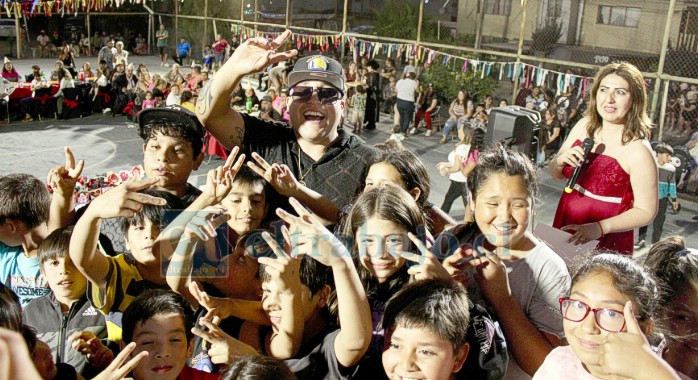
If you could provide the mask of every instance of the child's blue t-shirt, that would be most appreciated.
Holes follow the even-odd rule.
[[[10,247],[0,242],[0,280],[6,286],[12,289],[19,297],[23,308],[32,300],[48,294],[50,290],[47,282],[40,273],[40,266],[37,257],[30,258],[25,255],[21,246],[17,247]]]

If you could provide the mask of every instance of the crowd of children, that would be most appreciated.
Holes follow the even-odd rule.
[[[50,194],[45,183],[25,173],[0,176],[0,378],[19,379],[214,379],[528,379],[698,379],[698,253],[677,236],[658,241],[643,261],[605,252],[580,258],[579,268],[571,268],[529,229],[540,191],[535,166],[527,157],[500,146],[482,148],[480,130],[460,137],[459,146],[441,171],[466,171],[467,193],[461,181],[455,181],[453,196],[464,195],[473,220],[460,224],[429,202],[430,180],[421,158],[395,141],[382,144],[362,175],[360,188],[350,205],[336,205],[295,177],[289,167],[235,146],[224,164],[208,172],[203,192],[187,182],[202,161],[204,129],[194,113],[181,106],[145,108],[138,119],[146,180],[130,180],[106,192],[76,212],[72,192],[84,166],[66,148],[66,163],[49,172]],[[360,90],[352,98],[361,103]]]

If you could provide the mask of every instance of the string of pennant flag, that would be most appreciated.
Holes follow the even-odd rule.
[[[404,56],[413,57],[419,62],[426,61],[432,64],[438,63],[459,68],[464,72],[471,71],[482,78],[491,77],[500,81],[506,79],[514,81],[518,78],[523,87],[527,87],[545,85],[554,90],[559,94],[564,93],[569,86],[574,86],[578,95],[585,93],[591,85],[593,78],[569,73],[564,73],[540,67],[523,62],[507,62],[487,61],[445,53],[427,47],[414,44],[371,41],[349,36],[342,36],[341,34],[321,35],[292,33],[291,42],[298,49],[303,48],[310,50],[317,48],[325,52],[333,46],[337,49],[343,49],[346,43],[356,63],[361,56],[373,58],[380,54],[392,58],[399,59]],[[251,28],[242,25],[232,24],[231,29],[232,33],[240,36],[241,40],[256,36],[260,36],[273,39],[282,33],[278,32],[256,32]]]
[[[79,12],[96,11],[103,11],[114,6],[118,8],[123,4],[141,4],[147,0],[49,0],[36,0],[29,2],[19,2],[15,0],[0,0],[0,6],[4,14],[9,18],[16,18],[29,17],[37,15],[47,16],[51,16],[55,14],[73,14],[77,15]]]

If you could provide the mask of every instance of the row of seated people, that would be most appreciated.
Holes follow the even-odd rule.
[[[88,62],[84,64],[79,77],[74,78],[58,60],[50,77],[46,77],[38,65],[32,66],[32,73],[24,77],[18,74],[9,61],[4,66],[9,66],[10,70],[3,69],[3,80],[0,92],[0,120],[32,121],[42,117],[62,119],[88,115],[94,112],[133,115],[142,108],[147,108],[152,100],[152,106],[181,103],[180,96],[188,89],[193,96],[208,78],[207,73],[202,73],[199,67],[192,68],[191,73],[180,72],[178,67],[174,68],[163,77],[158,74],[151,74],[145,65],[139,65],[137,76],[133,66],[116,65],[111,71],[103,60],[98,69],[92,70]],[[17,75],[6,76],[6,71]],[[192,96],[184,96],[191,100]],[[27,83],[13,84],[24,81]],[[177,90],[171,91],[175,86]]]

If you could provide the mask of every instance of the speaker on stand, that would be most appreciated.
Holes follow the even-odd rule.
[[[496,107],[490,111],[485,140],[485,146],[492,146],[498,142],[515,151],[521,152],[535,162],[538,145],[538,134],[541,127],[541,117],[539,111],[531,110],[517,106]]]

